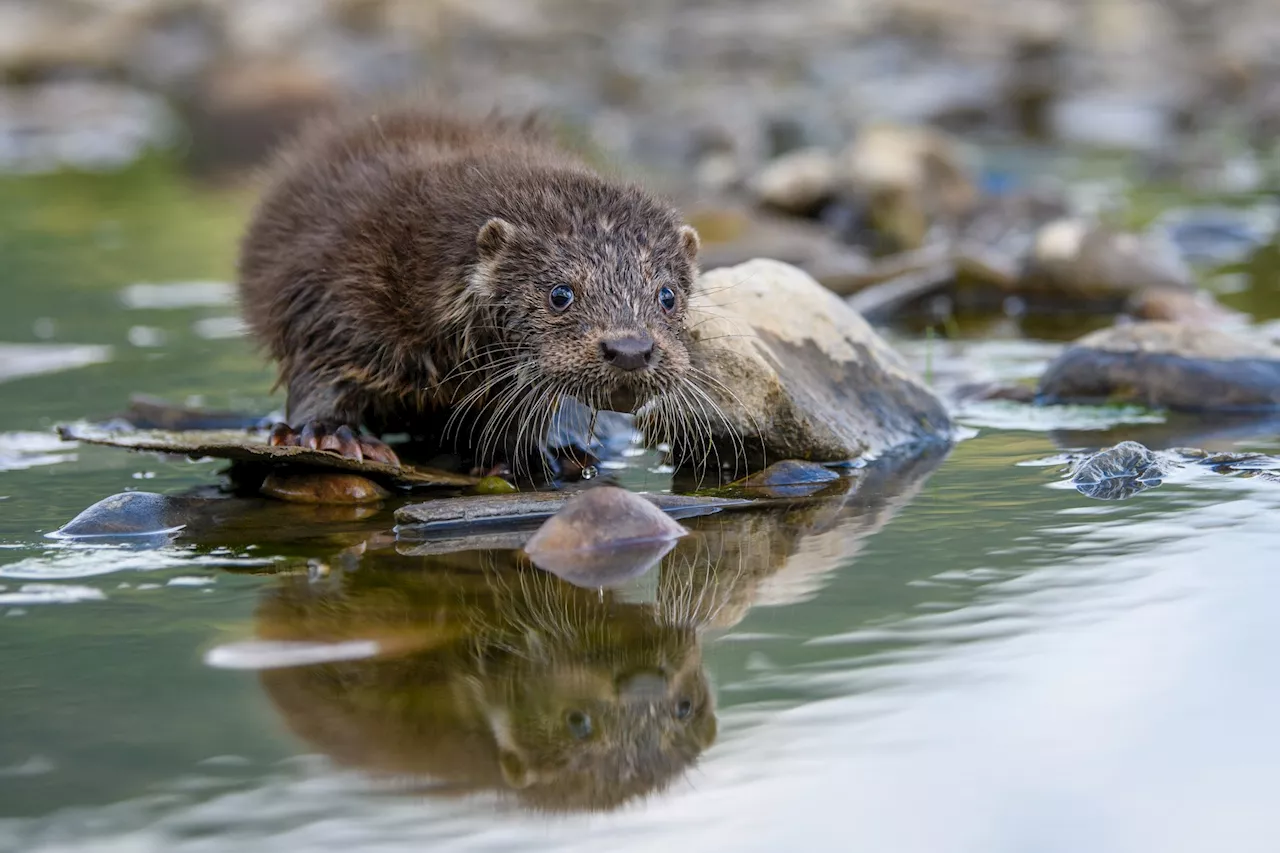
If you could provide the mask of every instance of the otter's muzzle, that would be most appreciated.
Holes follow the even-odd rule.
[[[600,343],[601,357],[607,363],[621,370],[634,371],[645,369],[651,366],[655,352],[655,342],[647,332],[614,338],[602,339]]]

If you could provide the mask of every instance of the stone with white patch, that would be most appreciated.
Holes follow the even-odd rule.
[[[737,476],[783,459],[835,462],[854,460],[915,444],[949,442],[952,425],[943,403],[856,311],[800,269],[777,261],[760,259],[706,273],[698,280],[689,309],[690,353],[701,391],[684,405],[690,426],[673,437],[673,454],[686,467],[719,462]],[[652,439],[665,439],[661,426],[642,419]]]

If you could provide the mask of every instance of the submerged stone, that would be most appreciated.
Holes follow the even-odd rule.
[[[66,524],[50,535],[56,538],[98,538],[147,540],[169,538],[185,525],[184,508],[187,502],[157,493],[143,492],[123,492],[103,499],[85,509]]]
[[[1095,499],[1114,500],[1127,498],[1141,491],[1160,485],[1165,477],[1176,465],[1137,442],[1125,441],[1111,448],[1098,452],[1081,463],[1072,475],[1071,482],[1080,493]]]
[[[689,391],[679,409],[687,418],[682,429],[674,430],[673,455],[680,466],[697,468],[720,462],[728,469],[763,468],[770,460],[795,459],[819,462],[844,462],[916,442],[949,442],[952,425],[943,403],[859,314],[801,270],[778,261],[758,259],[732,268],[711,270],[699,280],[689,307],[690,348],[698,389]],[[647,415],[640,420],[652,439],[665,436],[664,424]]]
[[[644,498],[619,487],[601,486],[580,492],[567,502],[562,509],[544,523],[525,544],[523,549],[535,565],[580,586],[604,587],[616,584],[641,574],[659,561],[688,530]]]
[[[773,464],[764,470],[745,479],[742,485],[752,487],[766,487],[817,484],[826,483],[839,479],[839,474],[830,468],[820,464],[798,460],[785,460]]]
[[[740,481],[736,485],[751,492],[770,497],[801,497],[815,494],[829,487],[831,483],[841,479],[841,475],[827,466],[801,460],[786,460],[772,464],[767,468]]]
[[[390,495],[389,491],[370,479],[356,474],[323,472],[301,472],[273,471],[263,481],[260,491],[266,496],[293,503],[314,504],[338,504],[347,505],[379,502]]]
[[[1244,411],[1280,408],[1280,347],[1211,328],[1166,322],[1149,322],[1108,328],[1088,335],[1073,344],[1051,364],[1040,381],[1037,396],[1042,403],[1126,403],[1188,411]]]

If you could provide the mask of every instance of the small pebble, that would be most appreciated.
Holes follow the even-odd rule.
[[[273,471],[264,481],[260,488],[261,494],[288,502],[310,504],[332,504],[351,505],[373,503],[384,500],[391,492],[370,479],[354,474],[318,472],[293,472]]]

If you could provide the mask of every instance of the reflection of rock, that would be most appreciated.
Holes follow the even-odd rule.
[[[773,261],[757,260],[740,266],[712,271],[702,277],[690,309],[691,353],[703,379],[700,384],[707,398],[691,397],[684,409],[690,420],[672,434],[674,456],[685,465],[706,465],[708,452],[730,468],[743,461],[752,469],[774,460],[847,461],[909,443],[948,441],[950,422],[941,402],[857,313],[799,269]],[[649,422],[649,435],[666,438],[666,424]]]
[[[1120,402],[1190,411],[1271,409],[1280,406],[1280,347],[1210,328],[1163,322],[1149,322],[1113,327],[1095,332],[1077,341],[1051,364],[1039,383],[1038,396],[1044,402]]]
[[[911,500],[946,456],[946,448],[936,447],[921,453],[888,456],[854,472],[843,497],[798,503],[781,510],[716,514],[689,521],[693,535],[680,541],[663,564],[662,586],[681,592],[669,596],[682,612],[697,612],[717,627],[728,627],[740,621],[752,606],[779,606],[809,599],[818,594],[833,571],[851,565],[867,538],[880,530]]]

